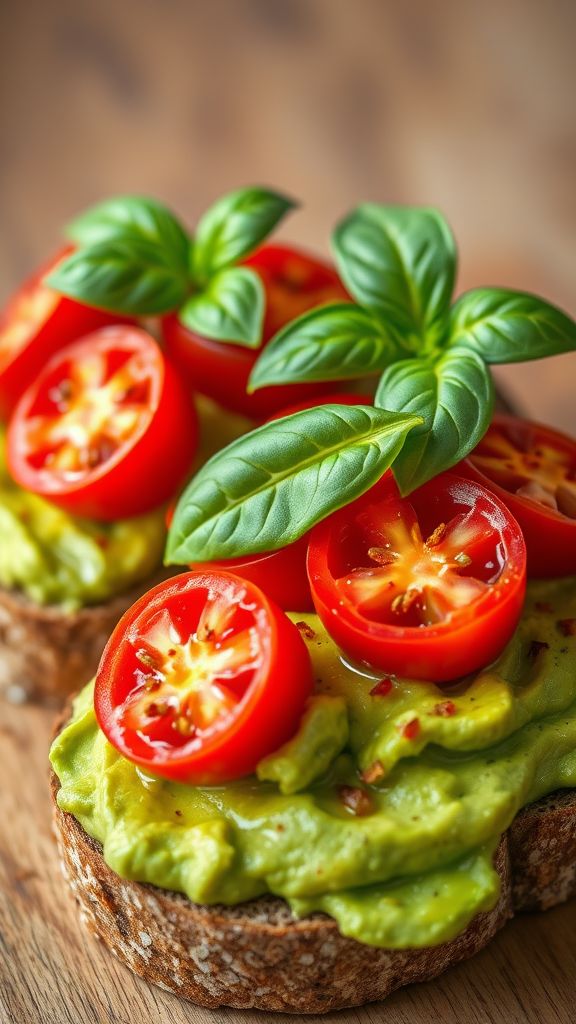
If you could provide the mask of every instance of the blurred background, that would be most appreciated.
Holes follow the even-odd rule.
[[[481,3],[366,0],[69,0],[0,0],[0,299],[56,247],[62,225],[85,206],[112,193],[149,193],[169,203],[192,225],[200,212],[222,192],[251,182],[273,185],[298,197],[305,206],[281,229],[284,236],[325,252],[331,226],[347,209],[363,200],[438,205],[451,221],[461,248],[460,289],[491,283],[536,291],[575,313],[574,279],[576,223],[576,4],[569,0],[485,0]],[[520,407],[565,429],[576,431],[576,355],[500,369],[498,376]]]

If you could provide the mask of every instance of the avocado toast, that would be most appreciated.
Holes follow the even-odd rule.
[[[576,805],[571,788],[576,784],[575,737],[576,638],[566,638],[557,625],[574,614],[574,580],[534,585],[519,631],[498,663],[449,696],[458,711],[448,719],[433,712],[447,694],[432,684],[413,684],[406,695],[369,696],[374,680],[362,680],[345,670],[316,616],[305,616],[305,637],[318,681],[310,704],[317,717],[313,747],[304,726],[287,746],[257,767],[257,779],[201,790],[148,777],[110,749],[95,722],[89,690],[76,702],[70,726],[69,711],[53,749],[55,824],[64,869],[89,925],[135,972],[205,1006],[227,1005],[315,1013],[383,998],[396,987],[432,977],[482,948],[516,911],[549,908],[576,892]],[[364,786],[357,775],[374,715],[376,738],[396,762],[385,787]],[[405,716],[416,712],[429,739],[417,754],[403,753],[396,726]],[[374,804],[358,814],[342,803],[342,780],[369,794]],[[335,753],[345,738],[337,724],[344,699],[356,754]],[[324,892],[312,879],[324,866],[326,887],[340,877],[350,889]],[[397,848],[402,868],[379,863],[377,850]],[[534,637],[551,646],[530,654]],[[392,881],[367,884],[369,872]],[[322,769],[321,778],[303,785],[310,773]],[[265,888],[268,895],[246,899]],[[350,775],[349,756],[357,766]],[[545,603],[553,612],[537,611]]]

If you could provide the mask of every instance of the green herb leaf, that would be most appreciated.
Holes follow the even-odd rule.
[[[198,225],[192,253],[192,275],[201,286],[217,272],[241,259],[258,246],[295,204],[292,200],[278,193],[262,188],[245,188],[231,193],[221,198],[204,214]]]
[[[188,271],[190,239],[182,226],[173,214],[161,203],[149,198],[133,196],[122,196],[109,199],[90,208],[68,225],[66,233],[79,247],[88,247],[115,239],[142,241],[162,248],[166,262],[172,264],[184,274]]]
[[[477,351],[486,362],[496,364],[531,360],[576,350],[576,322],[558,308],[531,294],[495,288],[483,288],[470,291],[462,295],[453,306],[451,317],[450,344],[455,345],[464,345]]]
[[[144,239],[116,237],[77,251],[62,262],[45,278],[46,283],[57,291],[89,305],[116,313],[132,315],[149,315],[166,313],[180,306],[186,297],[189,289],[187,273],[173,262],[170,253],[156,243]]]
[[[257,348],[260,343],[265,300],[262,282],[255,272],[245,267],[232,267],[221,271],[209,281],[204,291],[192,295],[179,312],[179,319],[189,329],[206,337],[222,341],[240,344],[250,348]]]
[[[477,444],[487,429],[491,418],[494,399],[494,389],[490,371],[478,354],[464,347],[448,349],[436,362],[430,359],[411,359],[396,363],[384,373],[376,395],[376,405],[389,409],[415,414],[423,418],[423,425],[413,431],[407,440],[393,468],[401,492],[405,495],[464,458]]]
[[[265,425],[242,437],[212,457],[191,482],[178,503],[169,536],[166,557],[167,564],[223,559],[282,548],[301,536],[317,522],[364,492],[379,479],[400,451],[408,432],[421,421],[413,415],[395,414],[365,406],[328,405],[302,411]]]
[[[298,382],[307,382],[361,378],[380,372],[394,360],[403,357],[404,353],[370,312],[350,303],[343,303],[319,307],[291,322],[266,345],[252,372],[248,388],[249,394],[263,386]]]
[[[446,331],[450,301],[454,285],[457,258],[455,244],[451,231],[441,214],[433,209],[363,204],[337,225],[333,238],[335,253],[341,275],[349,291],[360,304],[378,313],[390,332],[411,351],[421,351],[428,341],[430,346],[442,339]]]

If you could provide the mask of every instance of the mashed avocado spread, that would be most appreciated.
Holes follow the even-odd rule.
[[[88,605],[103,602],[121,593],[145,578],[161,565],[166,532],[164,508],[138,518],[111,523],[98,523],[74,517],[41,498],[19,488],[12,480],[6,468],[4,437],[0,434],[0,586],[20,591],[36,603],[58,605],[69,611]]]
[[[496,664],[448,690],[428,683],[395,680],[389,694],[370,695],[377,679],[366,669],[346,665],[315,616],[292,616],[311,627],[306,638],[318,684],[295,738],[259,765],[258,775],[215,788],[198,788],[151,778],[120,756],[107,742],[94,721],[91,685],[77,699],[71,721],[54,743],[50,757],[61,784],[58,800],[103,847],[105,860],[119,875],[180,891],[196,902],[233,904],[270,892],[285,898],[298,916],[321,910],[335,918],[342,933],[371,945],[394,948],[430,946],[453,938],[480,911],[494,906],[500,885],[492,861],[499,838],[523,806],[560,787],[576,787],[576,640],[565,622],[576,618],[576,579],[531,584],[523,618],[514,638]]]

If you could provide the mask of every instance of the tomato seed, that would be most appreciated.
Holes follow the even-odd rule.
[[[145,649],[140,647],[135,653],[136,658],[143,664],[150,668],[155,669],[159,667],[157,661],[152,654]]]
[[[447,527],[445,523],[440,523],[434,530],[425,542],[426,546],[431,547],[438,545],[443,539],[445,535]]]

